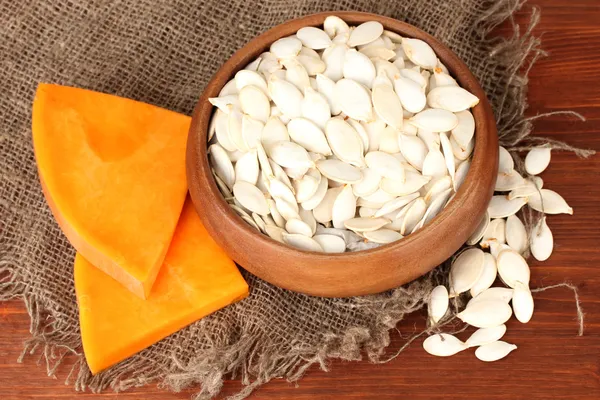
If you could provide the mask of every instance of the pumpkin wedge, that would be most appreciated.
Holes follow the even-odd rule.
[[[193,322],[248,295],[248,286],[235,265],[211,238],[203,226],[190,200],[185,206],[163,265],[146,301],[134,295],[105,273],[96,268],[79,253],[75,257],[74,277],[79,313],[82,342],[86,359],[92,373],[96,373],[115,364],[153,344]]]
[[[63,232],[81,255],[142,299],[147,297],[162,264],[182,209],[187,191],[185,172],[185,147],[190,117],[137,101],[107,94],[76,88],[50,84],[39,84],[34,100],[32,120],[33,143],[42,187],[48,203]]]

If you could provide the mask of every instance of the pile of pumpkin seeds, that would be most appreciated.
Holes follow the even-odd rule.
[[[209,129],[209,159],[220,190],[233,209],[250,225],[275,240],[303,250],[333,253],[362,250],[393,242],[420,229],[438,214],[452,198],[467,175],[474,146],[475,122],[469,109],[480,102],[477,97],[460,87],[426,42],[387,31],[379,22],[371,21],[352,28],[337,16],[326,17],[322,28],[304,26],[296,34],[278,40],[226,84],[216,98],[208,99],[216,108]]]
[[[543,187],[543,181],[538,175],[548,167],[551,156],[551,148],[540,147],[530,150],[525,159],[526,178],[515,170],[513,159],[507,150],[500,146],[499,169],[494,195],[489,205],[487,212],[477,229],[467,242],[468,247],[455,258],[450,269],[449,288],[438,286],[431,292],[428,309],[430,322],[433,326],[450,318],[449,299],[467,292],[471,298],[464,309],[455,316],[464,322],[478,328],[465,342],[450,334],[442,333],[428,337],[422,344],[427,353],[438,356],[450,356],[471,347],[476,347],[475,356],[482,361],[496,361],[507,355],[517,347],[501,340],[506,331],[506,323],[513,314],[520,323],[529,323],[534,311],[534,301],[529,287],[530,269],[523,255],[529,252],[536,260],[543,261],[549,258],[553,250],[553,235],[546,222],[546,214],[572,214],[573,210],[559,194]],[[522,221],[515,215],[525,206],[544,214],[528,234]],[[505,286],[492,287],[498,276]]]

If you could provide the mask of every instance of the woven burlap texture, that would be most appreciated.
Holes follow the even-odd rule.
[[[112,1],[0,0],[0,94],[0,299],[23,298],[31,317],[31,334],[25,353],[40,352],[51,375],[66,355],[77,359],[69,379],[77,388],[98,391],[109,387],[119,390],[156,381],[175,391],[198,382],[198,398],[209,398],[219,393],[224,377],[240,377],[247,388],[235,397],[246,397],[254,387],[280,376],[295,381],[309,366],[318,363],[325,369],[328,357],[357,360],[363,355],[377,362],[390,342],[389,333],[406,314],[422,308],[431,288],[445,276],[441,268],[408,285],[383,294],[345,299],[327,299],[307,296],[279,289],[245,272],[252,294],[245,300],[205,318],[97,376],[90,375],[81,352],[77,309],[72,274],[74,251],[60,231],[46,205],[38,181],[31,140],[30,109],[38,81],[76,86],[136,99],[189,115],[206,83],[225,60],[254,36],[284,21],[307,14],[330,10],[349,10],[373,12],[409,22],[442,40],[464,60],[483,85],[495,110],[501,142],[509,146],[530,146],[531,121],[524,118],[526,77],[518,74],[528,54],[532,60],[539,56],[538,41],[527,32],[504,39],[490,39],[487,34],[521,7],[520,0],[483,1],[479,0],[340,0],[192,1],[118,0]]]

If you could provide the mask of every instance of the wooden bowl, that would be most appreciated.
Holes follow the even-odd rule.
[[[357,12],[328,12],[308,16],[287,22],[271,29],[251,41],[236,53],[220,68],[206,87],[194,110],[187,146],[187,176],[191,197],[198,213],[210,234],[229,256],[241,266],[262,279],[280,287],[312,295],[332,297],[343,297],[376,293],[399,286],[423,275],[447,259],[460,248],[479,223],[493,194],[498,165],[498,142],[494,116],[485,94],[476,79],[461,60],[441,42],[417,28],[401,21],[377,15]],[[277,242],[258,232],[239,217],[226,202],[216,186],[207,158],[207,131],[213,108],[207,99],[217,96],[220,90],[236,72],[255,59],[277,39],[293,34],[303,26],[321,26],[328,15],[337,15],[353,26],[371,20],[379,21],[387,29],[408,37],[418,38],[427,42],[461,85],[479,98],[480,102],[472,111],[476,122],[475,145],[470,171],[455,197],[442,212],[420,230],[396,242],[366,251],[329,254],[302,251]]]

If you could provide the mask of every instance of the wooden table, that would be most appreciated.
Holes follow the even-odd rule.
[[[544,263],[532,262],[532,288],[568,281],[579,287],[586,318],[584,337],[578,337],[573,292],[564,288],[537,294],[535,315],[526,326],[511,318],[505,339],[520,347],[506,359],[496,363],[484,364],[476,359],[470,350],[448,359],[435,358],[422,351],[420,339],[400,356],[388,364],[374,365],[364,362],[331,362],[329,374],[314,368],[296,385],[282,380],[274,381],[257,390],[251,399],[451,399],[460,398],[483,399],[600,399],[600,155],[581,161],[571,154],[553,153],[551,167],[542,175],[546,186],[560,192],[575,210],[574,216],[559,215],[548,217],[555,239],[555,250],[550,260]],[[551,56],[539,61],[530,74],[529,115],[568,109],[582,113],[588,120],[584,123],[561,115],[535,122],[536,134],[567,141],[576,146],[600,149],[600,5],[597,0],[536,0],[529,3],[542,6],[542,21],[535,34],[543,34],[543,47]],[[63,383],[68,367],[59,368],[57,380],[47,377],[43,366],[36,366],[37,356],[29,356],[22,365],[16,362],[28,333],[29,319],[20,300],[0,304],[0,399],[110,399],[189,399],[194,390],[172,394],[151,386],[117,394],[111,392],[101,395],[77,393]],[[423,326],[423,315],[413,315],[400,324],[405,327]],[[241,387],[239,382],[226,382],[223,395],[233,394]],[[530,16],[527,7],[516,16],[523,26]],[[403,341],[396,337],[388,351],[393,352]]]

